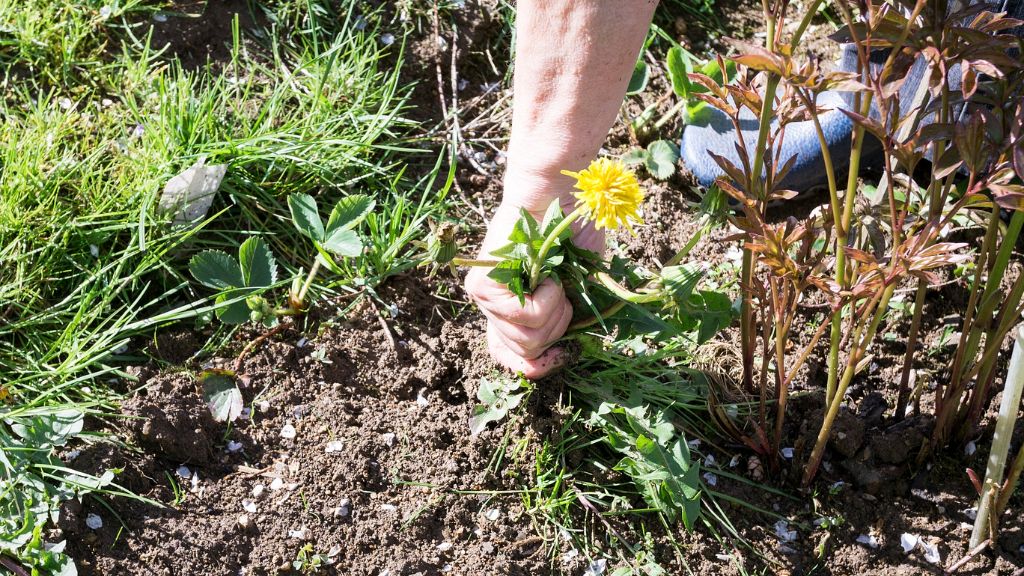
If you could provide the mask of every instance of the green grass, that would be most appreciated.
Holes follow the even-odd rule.
[[[208,294],[187,277],[187,259],[198,250],[217,247],[233,253],[246,236],[258,234],[270,244],[289,277],[310,266],[315,252],[291,224],[285,198],[295,192],[311,194],[328,204],[347,194],[364,193],[376,197],[379,209],[363,227],[373,242],[365,259],[346,265],[342,276],[320,275],[312,294],[326,298],[356,284],[369,292],[386,277],[412,267],[411,244],[444,201],[444,179],[432,156],[403,146],[413,124],[401,117],[408,89],[400,85],[401,41],[389,47],[378,41],[380,16],[372,12],[357,20],[354,5],[339,13],[327,0],[270,0],[252,3],[264,27],[258,30],[234,29],[223,41],[232,47],[229,59],[192,70],[183,68],[173,53],[151,45],[150,20],[167,3],[144,0],[72,2],[65,0],[0,1],[0,66],[6,94],[0,102],[0,375],[13,403],[0,411],[8,421],[21,414],[49,417],[60,407],[111,414],[119,394],[108,387],[126,361],[144,360],[144,346],[158,328],[202,315],[209,310]],[[227,173],[207,219],[194,229],[174,227],[156,209],[164,183],[202,157],[209,164],[227,164]],[[26,512],[26,503],[9,492],[0,495],[0,511],[8,537]],[[404,174],[398,160],[427,165],[415,179]],[[19,472],[0,457],[0,477],[11,482]],[[28,543],[7,552],[30,562]],[[2,450],[12,450],[14,438],[4,431]]]

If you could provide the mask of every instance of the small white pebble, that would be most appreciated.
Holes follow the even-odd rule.
[[[89,529],[96,530],[102,528],[103,524],[102,518],[96,514],[92,513],[86,517],[85,523]]]
[[[877,539],[874,535],[869,535],[861,534],[856,538],[856,542],[863,544],[873,549],[877,549],[879,547],[879,543]]]
[[[257,507],[256,503],[250,500],[243,500],[242,503],[243,510],[249,513],[253,513],[253,514],[257,512]]]
[[[418,392],[416,400],[417,404],[421,407],[425,407],[429,405],[429,400],[423,395],[426,389],[422,389]]]
[[[297,341],[296,346],[297,348],[301,348],[305,347],[308,342],[308,338],[302,337]]]
[[[113,349],[113,354],[119,355],[124,354],[128,352],[129,348],[127,343],[125,343]]]
[[[287,483],[284,487],[289,491],[293,491],[298,487],[298,483],[296,482],[291,482],[293,483]]]
[[[168,19],[167,15],[166,15],[162,13],[155,13],[153,16],[153,20],[156,22],[161,23],[166,22]]]
[[[970,520],[972,521],[976,520],[978,511],[977,507],[972,507],[963,510],[964,515]]]
[[[338,440],[328,442],[328,443],[325,449],[325,453],[330,453],[341,452],[343,449],[343,443]]]
[[[913,534],[907,533],[902,533],[900,537],[900,542],[904,552],[908,553],[916,547],[920,539],[919,536]]]
[[[227,444],[227,448],[228,452],[233,453],[240,451],[243,447],[243,444],[241,442],[233,441],[229,441]]]
[[[262,400],[257,403],[257,408],[258,408],[260,412],[264,412],[264,413],[269,411],[270,405],[269,401],[265,400]]]
[[[782,456],[787,459],[792,459],[794,455],[794,448],[790,447],[783,447],[781,451]]]
[[[109,107],[113,105],[113,101],[111,99],[107,98],[103,98],[101,101],[101,105],[104,107]]]
[[[453,566],[447,563],[442,566],[441,571],[443,573],[448,573],[452,571],[453,570]]]
[[[454,545],[450,542],[445,541],[437,545],[437,549],[442,552],[444,552],[450,550],[453,546]]]
[[[183,479],[187,479],[191,477],[192,473],[190,469],[186,466],[182,465],[176,469],[176,475]]]
[[[501,512],[498,508],[494,508],[489,510],[484,514],[486,518],[491,521],[496,521],[500,516]]]
[[[965,446],[964,451],[965,455],[970,456],[974,454],[977,450],[977,444],[973,441],[969,441]]]
[[[395,442],[396,434],[388,432],[390,433],[385,433],[381,435],[382,438],[385,444],[389,447],[393,446]]]
[[[381,509],[386,512],[392,512],[397,510],[397,506],[390,504],[381,504]]]
[[[355,30],[360,31],[364,30],[367,26],[368,22],[364,16],[360,14],[355,17],[353,26]]]
[[[706,471],[703,475],[705,482],[710,486],[716,486],[718,478],[715,474]]]
[[[250,517],[246,514],[241,514],[238,518],[238,524],[243,528],[248,528],[250,524]]]
[[[113,11],[110,6],[104,6],[99,10],[99,14],[102,19],[107,19],[111,16]]]
[[[701,444],[701,440],[699,439],[694,439],[686,442],[689,449],[693,450],[699,448]]]
[[[272,491],[276,491],[281,489],[284,485],[283,479],[279,478],[274,478],[269,486]]]
[[[921,539],[920,544],[924,552],[924,557],[926,561],[933,564],[937,564],[941,562],[941,556],[936,545],[927,543],[922,540]]]
[[[298,433],[292,424],[288,423],[283,426],[280,432],[280,437],[287,439],[294,439]]]
[[[587,569],[584,573],[584,576],[602,576],[606,572],[607,566],[607,560],[604,559],[600,559],[590,564]]]
[[[562,564],[568,564],[572,562],[575,558],[579,556],[579,551],[574,548],[571,548],[566,552],[562,554],[561,559]]]
[[[288,537],[294,539],[298,539],[302,540],[306,539],[307,531],[305,527],[303,527],[297,530],[288,530]]]
[[[100,254],[99,248],[98,246],[94,244],[90,244],[89,248],[90,252],[90,253],[94,258],[98,258]]]
[[[385,33],[380,36],[380,42],[386,46],[392,45],[395,41],[395,36],[390,33]]]
[[[779,519],[774,526],[775,532],[777,537],[784,542],[794,542],[797,538],[797,530],[791,530],[787,521],[783,519]]]
[[[73,105],[72,101],[69,98],[65,97],[58,100],[58,105],[64,110],[69,110]]]
[[[265,489],[265,485],[261,483],[257,483],[253,488],[252,493],[253,497],[258,498],[264,493]]]
[[[715,458],[712,454],[708,454],[704,459],[704,466],[708,467],[712,466],[716,466],[717,463]]]
[[[78,458],[81,454],[81,450],[71,450],[65,454],[65,459],[69,462],[74,460]]]
[[[734,468],[739,464],[740,460],[740,456],[739,455],[735,455],[730,459],[729,466],[730,468]]]

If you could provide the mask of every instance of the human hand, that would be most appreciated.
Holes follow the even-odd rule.
[[[562,366],[564,362],[563,350],[558,347],[548,348],[564,334],[572,319],[573,309],[560,284],[549,278],[540,284],[532,294],[526,294],[524,304],[503,285],[488,277],[489,268],[473,267],[466,278],[465,287],[471,298],[477,303],[488,320],[487,339],[489,352],[496,362],[515,372],[521,372],[526,378],[535,379],[543,376]],[[479,259],[491,259],[490,252],[508,243],[509,232],[520,216],[518,207],[504,204],[499,207],[490,223],[480,251]],[[601,253],[604,247],[604,233],[588,226],[576,230],[572,241],[580,247]],[[544,216],[542,211],[532,215],[539,220]]]

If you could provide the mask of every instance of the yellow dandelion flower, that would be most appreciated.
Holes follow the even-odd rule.
[[[585,169],[579,172],[562,171],[562,173],[577,180],[575,186],[578,191],[574,193],[577,199],[577,206],[585,207],[587,219],[594,221],[596,229],[614,230],[623,225],[631,234],[635,234],[630,224],[631,220],[642,224],[638,211],[644,197],[634,173],[620,161],[601,158],[594,161]]]

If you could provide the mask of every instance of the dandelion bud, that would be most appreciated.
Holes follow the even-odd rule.
[[[456,225],[449,223],[444,223],[439,226],[429,238],[427,246],[428,256],[431,262],[438,264],[446,264],[450,262],[457,256],[458,250],[458,246],[456,238]]]

